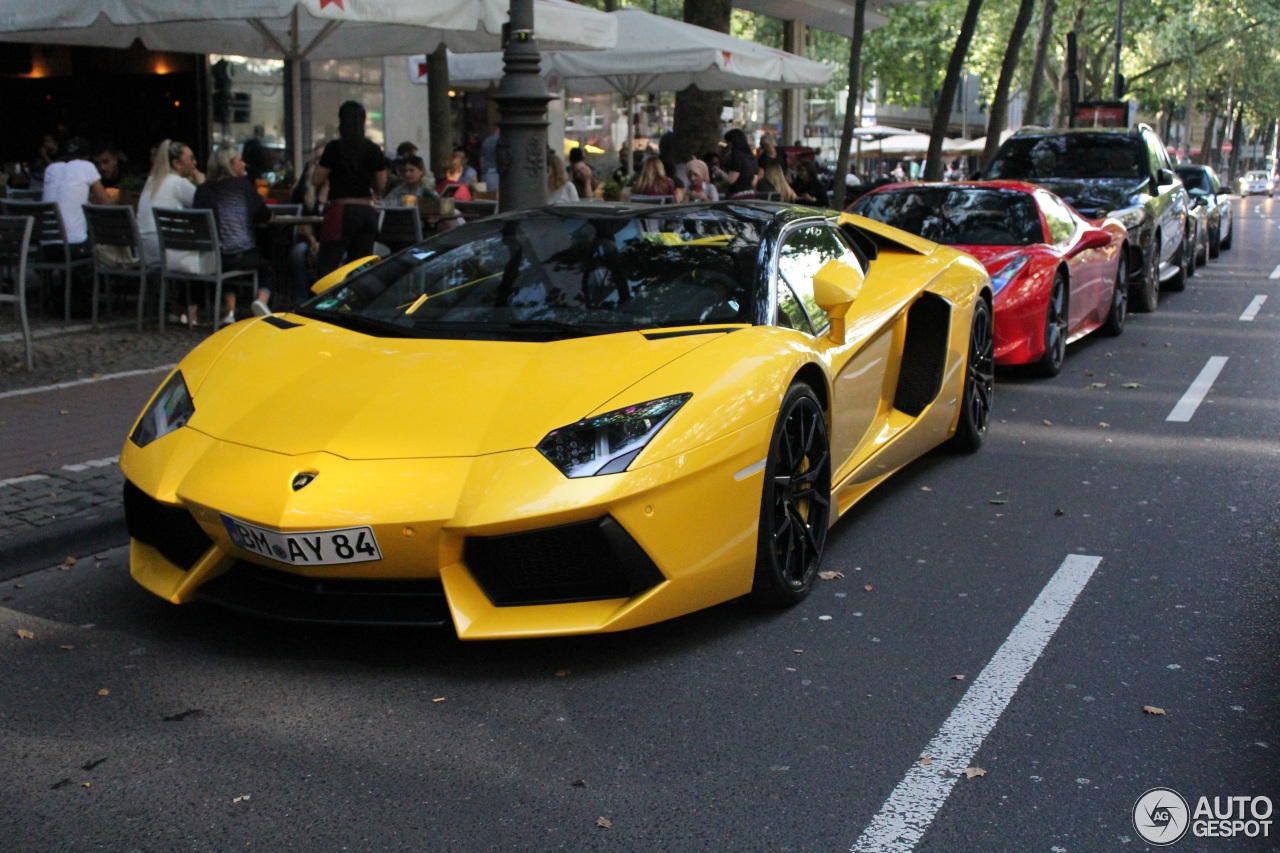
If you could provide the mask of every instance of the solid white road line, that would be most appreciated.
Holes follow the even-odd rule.
[[[956,782],[994,726],[1103,558],[1094,556],[1069,555],[969,689],[930,743],[921,752],[932,760],[928,766],[915,762],[851,849],[851,853],[904,853],[913,849],[933,821]]]
[[[69,388],[104,381],[125,378],[159,372],[168,372],[177,365],[169,364],[153,368],[141,369],[99,376],[67,381],[49,385],[0,392],[0,399]]]
[[[1268,298],[1266,295],[1257,295],[1238,319],[1241,321],[1253,321]]]
[[[1165,421],[1176,422],[1189,422],[1200,404],[1208,394],[1214,382],[1229,359],[1222,356],[1213,356],[1208,361],[1205,366],[1186,392],[1167,417]]]
[[[91,460],[83,463],[63,465],[60,469],[76,473],[95,468],[109,467],[118,463],[119,455],[95,460]]]
[[[43,474],[32,474],[0,480],[0,487],[40,480],[48,479],[48,476]]]
[[[1269,279],[1274,280],[1280,279],[1280,265],[1278,265],[1271,273],[1269,276]]]

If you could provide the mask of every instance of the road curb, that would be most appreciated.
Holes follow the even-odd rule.
[[[59,564],[68,556],[82,558],[110,548],[126,545],[129,540],[123,507],[116,507],[76,516],[0,539],[0,581],[8,580]]]

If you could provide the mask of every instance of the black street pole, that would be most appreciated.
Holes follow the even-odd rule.
[[[547,201],[547,128],[546,104],[552,99],[540,74],[540,58],[534,33],[533,0],[510,0],[509,22],[504,29],[504,74],[495,97],[499,109],[501,134],[497,149],[497,165],[500,178],[499,211],[521,210],[545,205]]]
[[[1117,0],[1117,10],[1114,55],[1115,65],[1113,87],[1113,99],[1117,101],[1122,99],[1124,92],[1124,79],[1121,69],[1121,52],[1123,40],[1123,6],[1124,0]]]

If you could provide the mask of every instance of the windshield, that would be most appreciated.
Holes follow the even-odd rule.
[[[1198,190],[1206,192],[1212,192],[1212,186],[1209,180],[1207,173],[1202,170],[1196,169],[1177,169],[1176,171],[1180,179],[1188,190]]]
[[[1043,136],[1012,137],[1002,145],[986,172],[986,178],[1034,181],[1049,178],[1088,178],[1141,179],[1147,177],[1148,166],[1143,147],[1137,140],[1124,135],[1107,134],[1067,134]]]
[[[397,254],[301,306],[301,314],[378,335],[541,339],[663,327],[750,322],[751,293],[755,286],[761,235],[771,217],[747,209],[658,207],[640,212],[541,211],[480,221],[439,235]]]
[[[1045,242],[1038,210],[1031,196],[1026,193],[1003,189],[922,185],[871,194],[862,198],[853,208],[854,212],[885,223],[933,241],[949,245],[1028,245]]]

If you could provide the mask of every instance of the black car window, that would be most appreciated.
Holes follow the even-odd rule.
[[[986,178],[1036,181],[1049,178],[1145,178],[1149,173],[1150,165],[1147,161],[1145,148],[1136,137],[1115,133],[1075,133],[1013,137],[1004,143],[985,173]]]
[[[787,234],[778,256],[778,280],[777,293],[778,323],[814,334],[823,333],[830,325],[829,318],[814,299],[813,278],[825,263],[834,259],[855,267],[862,268],[855,253],[831,227],[814,225],[796,228]]]
[[[541,337],[584,335],[673,326],[751,322],[759,252],[767,219],[747,211],[738,216],[724,209],[654,208],[650,211],[609,215],[532,213],[522,216],[485,220],[435,236],[390,258],[304,304],[298,313],[386,336]]]
[[[1064,243],[1074,234],[1077,226],[1075,219],[1067,208],[1055,197],[1046,193],[1037,193],[1042,211],[1043,210],[1051,242],[1056,245]]]
[[[948,245],[1029,245],[1046,242],[1035,203],[1027,193],[1008,189],[962,186],[922,185],[869,194],[858,201],[852,211],[936,242]]]
[[[1208,174],[1204,171],[1200,169],[1184,169],[1180,168],[1176,170],[1179,177],[1188,190],[1200,190],[1206,192],[1212,192],[1213,190]]]

